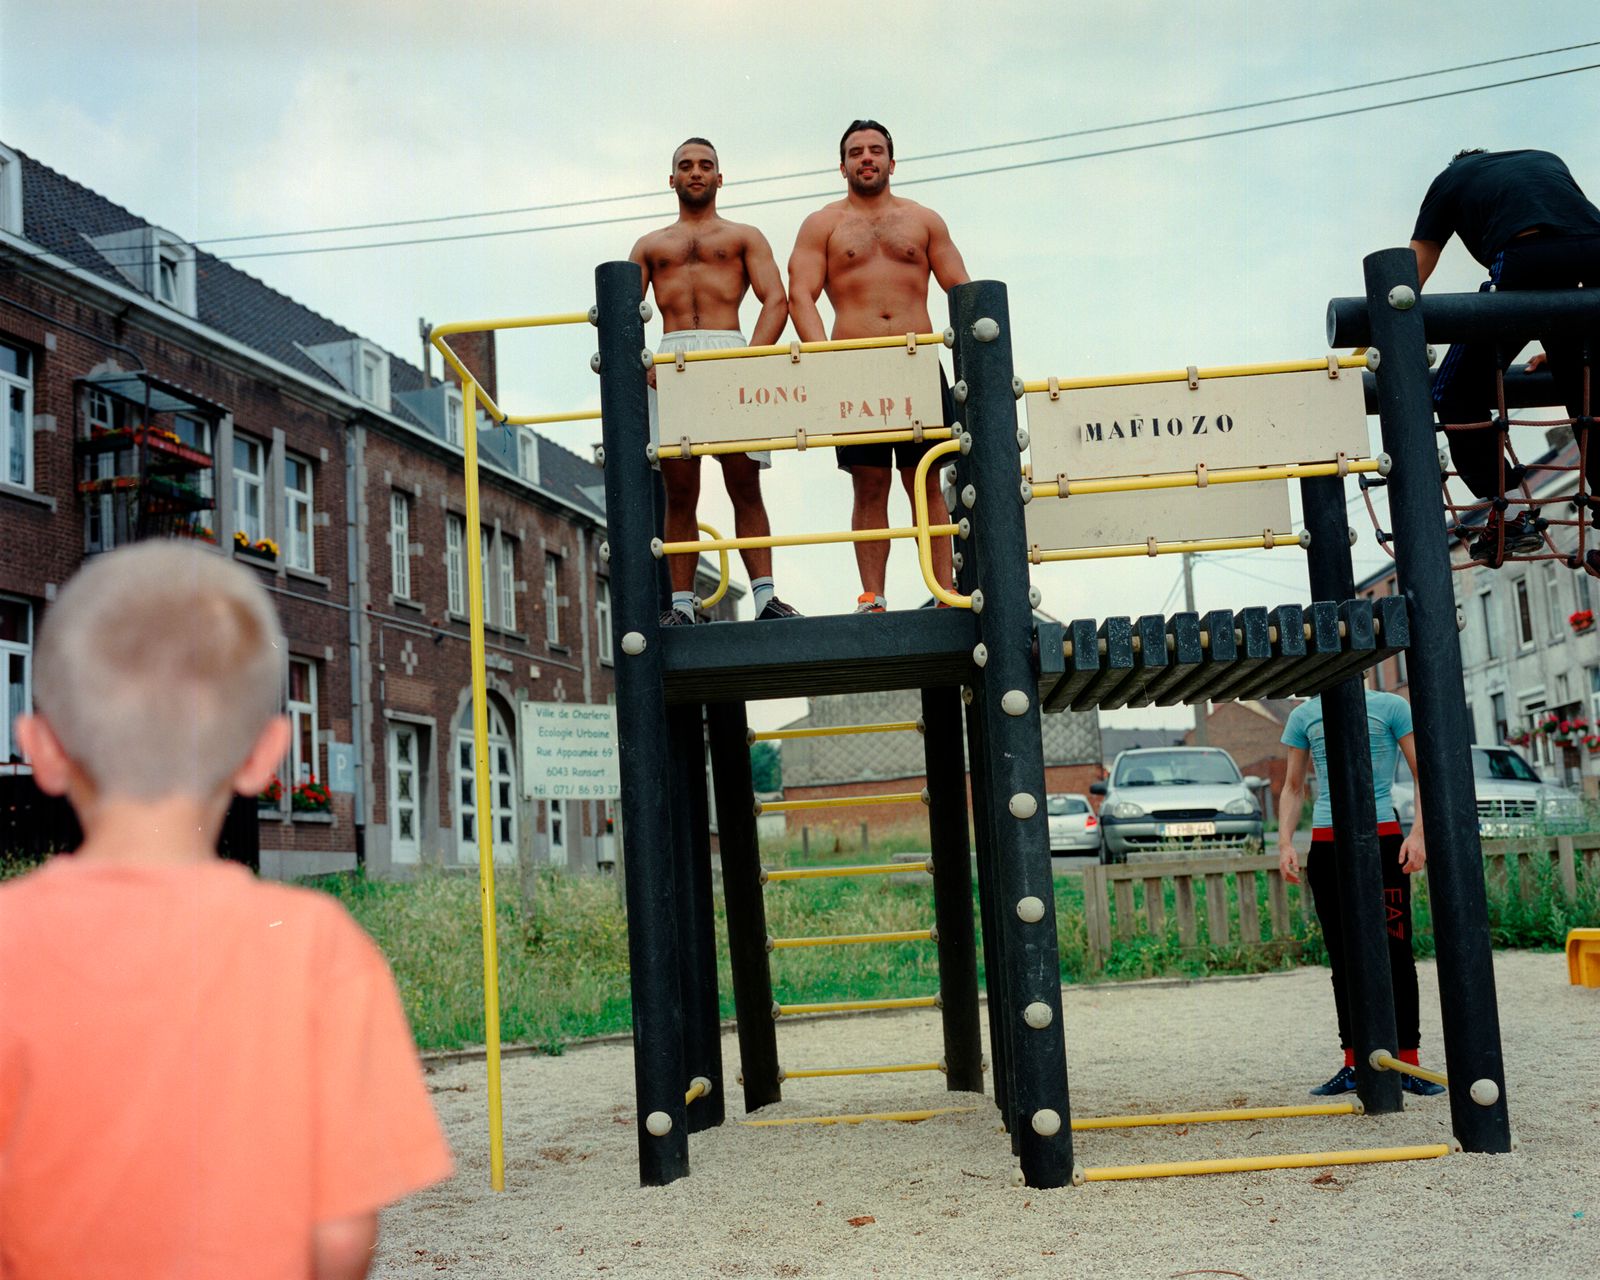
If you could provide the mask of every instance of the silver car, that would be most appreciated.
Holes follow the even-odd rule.
[[[1253,794],[1265,784],[1259,777],[1243,777],[1231,756],[1221,749],[1194,747],[1124,750],[1114,760],[1109,781],[1093,783],[1092,792],[1106,796],[1100,810],[1104,862],[1126,862],[1130,851],[1154,851],[1180,844],[1210,849],[1225,848],[1243,852],[1248,845],[1261,843],[1263,828],[1262,813]]]
[[[1047,794],[1047,813],[1050,849],[1052,853],[1079,853],[1098,854],[1102,845],[1099,823],[1087,797],[1077,793]]]
[[[1566,787],[1544,782],[1523,756],[1512,747],[1474,744],[1471,749],[1476,804],[1480,835],[1486,838],[1506,837],[1550,827],[1582,828],[1585,816],[1581,798]],[[1390,793],[1403,831],[1409,832],[1415,818],[1415,784],[1402,756]]]

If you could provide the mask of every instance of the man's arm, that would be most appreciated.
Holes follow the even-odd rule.
[[[759,346],[775,343],[783,331],[789,315],[789,308],[782,281],[769,243],[760,231],[751,227],[745,246],[745,268],[751,287],[762,308],[750,339],[750,345]]]
[[[1420,786],[1413,733],[1407,733],[1398,740],[1400,748],[1411,772],[1414,786],[1414,815],[1412,828],[1402,845],[1399,857],[1402,869],[1409,875],[1424,867],[1426,857],[1423,815]]]
[[[826,340],[827,334],[816,304],[826,282],[826,254],[830,220],[820,211],[809,216],[801,225],[788,266],[789,281],[788,296],[789,313],[799,339],[805,342]]]
[[[947,292],[955,286],[969,282],[970,278],[961,255],[950,235],[947,225],[939,215],[931,210],[926,210],[929,238],[927,253],[930,266],[941,289]]]
[[[313,1280],[364,1280],[368,1273],[378,1235],[378,1221],[376,1212],[362,1215],[319,1223],[313,1228]]]
[[[1285,783],[1279,794],[1278,824],[1279,865],[1285,880],[1290,883],[1300,884],[1298,855],[1293,846],[1293,835],[1298,827],[1304,804],[1309,754],[1305,748],[1288,747]]]
[[[1411,240],[1410,246],[1417,258],[1419,281],[1419,287],[1424,286],[1435,268],[1442,253],[1443,245],[1437,242],[1424,240]]]

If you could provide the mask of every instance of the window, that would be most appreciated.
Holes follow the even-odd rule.
[[[394,596],[404,599],[411,599],[410,553],[409,548],[410,501],[407,495],[398,491],[391,491],[391,526],[390,535],[391,553],[392,591]]]
[[[1567,673],[1563,672],[1557,674],[1555,678],[1556,700],[1557,706],[1565,709],[1571,701],[1570,686],[1570,679]]]
[[[543,596],[546,617],[546,634],[548,643],[554,645],[561,643],[561,634],[559,612],[559,581],[560,557],[552,554],[546,554]]]
[[[1532,620],[1532,609],[1527,578],[1518,578],[1514,584],[1519,642],[1522,647],[1530,647],[1535,639]]]
[[[261,442],[247,436],[235,435],[233,443],[234,519],[236,529],[243,532],[253,543],[266,537],[263,515],[264,473],[265,450]]]
[[[129,520],[130,504],[111,491],[85,496],[86,534],[86,550],[91,553],[108,551],[133,539]],[[89,456],[87,460],[88,479],[108,481],[116,476],[118,459],[128,456],[124,450],[110,450]]]
[[[516,849],[516,815],[514,799],[514,765],[511,738],[498,705],[491,700],[487,709],[488,731],[488,776],[493,854],[496,859],[514,857]],[[476,859],[478,835],[473,749],[472,707],[470,701],[464,708],[457,722],[456,745],[457,844],[459,861],[468,862]]]
[[[291,724],[291,738],[289,764],[289,780],[291,786],[319,779],[322,775],[318,767],[317,742],[317,664],[307,659],[291,658],[289,662],[289,678],[286,710]]]
[[[493,598],[491,594],[491,530],[484,528],[480,528],[480,573],[482,593],[483,620],[486,626],[491,622],[491,606]]]
[[[382,354],[374,350],[363,348],[360,357],[360,372],[359,393],[362,399],[374,405],[381,405],[383,400],[383,387],[382,383],[385,363]]]
[[[1502,744],[1508,735],[1507,706],[1504,692],[1491,695],[1491,711],[1494,724],[1494,734],[1493,741],[1497,744]]]
[[[187,447],[214,459],[215,436],[213,423],[207,420],[175,414],[172,430]],[[209,502],[215,502],[215,485],[213,469],[205,468],[194,474],[200,495]],[[193,514],[192,523],[196,525],[208,525],[211,517],[205,510]],[[107,398],[99,393],[91,392],[91,404],[98,394],[102,400]]]
[[[415,863],[419,860],[420,838],[420,814],[419,799],[422,794],[420,782],[421,746],[418,727],[407,724],[393,724],[389,731],[389,807],[391,855],[395,862]]]
[[[1562,594],[1559,588],[1560,577],[1564,571],[1551,561],[1544,564],[1544,591],[1552,641],[1564,638],[1568,630],[1567,616],[1570,611],[1565,608],[1562,602]]]
[[[499,553],[498,562],[500,593],[499,624],[507,630],[515,630],[516,613],[515,604],[515,540],[503,534],[499,538]]]
[[[1485,636],[1485,657],[1492,660],[1500,656],[1491,592],[1487,589],[1479,593],[1480,610]]]
[[[564,802],[559,799],[552,799],[547,802],[547,832],[549,843],[549,861],[552,866],[566,866],[568,862],[568,854],[565,823]]]
[[[91,388],[87,391],[85,411],[86,435],[90,438],[117,429],[120,424],[122,403],[101,390]]]
[[[16,152],[0,145],[0,230],[21,236],[23,232],[22,184],[21,179],[22,166]]]
[[[1600,666],[1592,666],[1587,668],[1588,682],[1590,693],[1590,718],[1593,723],[1600,723]]]
[[[291,454],[286,456],[284,468],[286,502],[284,540],[285,564],[307,572],[314,572],[313,522],[312,518],[314,493],[312,466],[307,460]]]
[[[13,736],[15,719],[29,710],[31,698],[32,608],[28,602],[8,597],[0,597],[0,668],[4,672],[5,698],[0,713],[0,764],[21,761],[22,754]]]
[[[0,341],[0,396],[4,399],[3,414],[0,418],[0,481],[25,488],[33,486],[33,356],[28,350]]]
[[[174,307],[180,306],[181,292],[181,274],[182,259],[180,254],[171,246],[162,246],[158,252],[156,294],[158,300]]]
[[[1588,572],[1579,572],[1573,576],[1576,611],[1593,610],[1593,603]]]
[[[462,394],[458,391],[452,391],[446,394],[445,405],[445,433],[447,444],[459,447],[463,445],[463,422],[464,410]]]
[[[519,474],[527,481],[537,484],[539,480],[538,449],[536,436],[527,428],[520,428],[517,433]]]
[[[149,246],[135,246],[135,251],[145,258],[145,270],[149,272],[141,286],[158,301],[187,315],[196,316],[196,264],[194,247],[176,236],[151,227]]]
[[[600,661],[609,663],[614,661],[612,630],[612,617],[611,594],[608,580],[602,579],[597,583],[596,602],[597,628],[597,650]]]
[[[447,606],[449,613],[459,616],[466,614],[464,548],[464,519],[450,512],[446,517]]]

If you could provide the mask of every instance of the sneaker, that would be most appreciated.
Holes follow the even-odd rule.
[[[1313,1096],[1333,1096],[1353,1091],[1357,1088],[1354,1067],[1344,1065],[1336,1074],[1323,1084],[1312,1088],[1308,1092]]]
[[[865,592],[859,596],[854,612],[858,614],[880,614],[886,611],[885,607],[882,603],[878,603],[878,598],[875,593]]]
[[[1445,1092],[1445,1086],[1402,1072],[1401,1079],[1402,1089],[1406,1092],[1425,1097],[1432,1097]]]
[[[773,596],[757,616],[757,620],[777,620],[803,617],[797,609]]]
[[[1504,555],[1528,555],[1537,553],[1544,548],[1544,540],[1538,527],[1537,508],[1520,513],[1514,520],[1506,521],[1497,513],[1492,513],[1483,532],[1472,542],[1469,553],[1472,559],[1491,567],[1498,567],[1497,558],[1499,550],[1497,546],[1499,528],[1504,522]]]
[[[689,617],[675,608],[669,608],[661,614],[657,624],[661,627],[694,626],[699,619]]]

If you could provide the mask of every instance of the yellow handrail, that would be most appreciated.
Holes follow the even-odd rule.
[[[585,311],[532,316],[450,322],[432,326],[429,331],[429,341],[461,379],[463,388],[469,383],[476,385],[476,377],[443,338],[451,335],[509,329],[571,325],[589,322],[589,313]],[[539,419],[520,419],[518,423],[513,423],[481,386],[477,386],[477,398],[494,421],[514,425],[531,425]],[[465,430],[475,430],[476,417],[475,411],[464,414]],[[578,420],[576,416],[546,415],[548,421]]]
[[[1123,544],[1103,547],[1050,550],[1030,549],[1030,563],[1042,563],[1174,554],[1256,549],[1279,549],[1309,545],[1301,540],[1301,535],[1289,532],[1274,534],[1270,543],[1264,535],[1138,544]]]
[[[929,517],[926,490],[926,479],[930,466],[939,459],[959,451],[961,447],[959,440],[952,439],[926,452],[918,462],[912,488],[912,494],[918,540],[919,565],[926,584],[936,599],[951,607],[971,608],[971,597],[952,592],[935,579],[931,558],[931,537],[937,532],[928,525]],[[949,529],[953,532],[959,532],[959,525],[951,526],[938,526],[940,530]]]
[[[1143,385],[1170,382],[1187,382],[1191,375],[1188,369],[1105,376],[1057,379],[1053,389],[1049,379],[1023,381],[1024,393],[1076,390],[1118,386]],[[1194,376],[1201,380],[1328,370],[1329,360],[1323,359],[1273,362],[1213,367],[1195,370]],[[1363,355],[1337,357],[1337,368],[1367,367],[1367,358]]]
[[[602,418],[599,409],[556,414],[508,415],[501,420],[508,426],[524,425],[531,426],[583,421],[594,421]]]
[[[691,542],[663,542],[654,553],[657,557],[695,553],[713,550],[723,551],[757,548],[789,547],[893,540],[919,537],[920,530],[914,527],[839,531],[809,534],[750,536]],[[957,524],[934,526],[929,533],[943,532],[952,535],[958,531]]]
[[[917,721],[904,721],[872,724],[837,726],[823,726],[753,733],[749,737],[749,742],[791,740],[815,737],[905,731],[921,731],[922,727]]]
[[[932,929],[920,929],[871,933],[773,938],[769,939],[769,948],[773,950],[832,945],[869,944],[933,940]]]
[[[909,335],[841,339],[702,350],[682,353],[684,363],[701,361],[768,357],[799,354],[907,347]],[[914,335],[916,346],[942,344],[946,341],[942,334],[925,333]],[[673,352],[654,353],[654,365],[675,365],[680,356]]]
[[[1406,1063],[1381,1050],[1374,1050],[1370,1058],[1370,1064],[1374,1069],[1395,1071],[1413,1076],[1447,1088],[1449,1084],[1448,1076],[1442,1073],[1423,1068],[1419,1065]]]
[[[863,806],[896,803],[928,803],[927,791],[894,793],[789,801],[755,802],[755,812],[758,816],[763,813],[804,811],[840,807]]]
[[[1383,458],[1349,459],[1342,466],[1339,462],[1297,463],[1222,469],[1205,472],[1203,486],[1199,472],[1190,471],[1138,476],[1094,478],[1067,481],[1068,496],[1072,496],[1207,486],[1213,484],[1255,483],[1269,481],[1385,471],[1387,464]],[[1032,495],[1036,498],[1061,498],[1059,481],[1032,484]]]
[[[720,544],[724,541],[715,528],[701,521],[697,526],[700,531],[711,534],[713,541],[706,549],[716,548],[719,556],[719,583],[712,595],[700,601],[701,607],[709,609],[718,603],[726,593],[730,583],[728,549]]]
[[[766,870],[761,875],[762,884],[797,880],[872,875],[925,872],[932,874],[933,864],[930,858],[917,862],[838,866],[820,866]]]
[[[699,444],[691,443],[689,456],[712,456],[756,451],[793,450],[913,442],[918,440],[916,428],[877,432],[829,433],[806,436],[803,442],[794,436],[781,436]],[[922,441],[943,441],[951,438],[951,427],[940,426],[921,428]],[[656,459],[670,459],[683,457],[681,444],[658,446],[655,453]],[[717,355],[715,351],[692,354]]]

